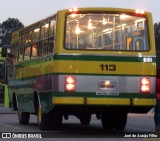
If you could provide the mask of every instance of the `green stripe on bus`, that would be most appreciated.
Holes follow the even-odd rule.
[[[23,68],[23,67],[35,65],[44,63],[49,61],[56,60],[65,60],[82,61],[106,61],[123,62],[143,62],[143,58],[145,57],[135,57],[131,56],[133,57],[121,56],[100,56],[96,55],[98,56],[82,55],[53,55],[55,56],[52,55],[48,56],[47,56],[43,58],[39,58],[34,60],[28,60],[23,63],[17,64],[18,69],[19,68]],[[156,61],[156,57],[150,57],[148,58],[152,58],[152,63],[155,63]]]
[[[101,56],[95,55],[97,56],[92,55],[94,56],[90,55],[55,55],[54,58],[56,60],[70,60],[85,61],[109,61],[124,62],[143,62],[143,58],[146,58],[144,57],[125,56]],[[151,60],[154,62],[156,62],[156,58],[154,57],[148,57],[153,59]]]

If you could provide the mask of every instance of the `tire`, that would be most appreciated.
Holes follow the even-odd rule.
[[[41,104],[38,104],[37,109],[37,113],[38,123],[39,129],[43,131],[50,130],[57,130],[61,128],[62,122],[62,118],[63,116],[59,113],[53,110],[53,111],[47,114],[43,113],[42,114],[42,109],[40,105]]]
[[[87,115],[83,115],[80,117],[80,121],[81,125],[89,125],[91,120],[91,115],[89,114]]]
[[[27,125],[29,122],[30,117],[30,113],[28,112],[22,112],[18,111],[18,113],[19,123],[23,125]]]
[[[110,131],[114,130],[115,123],[114,120],[115,122],[114,118],[114,114],[111,113],[113,112],[109,113],[105,113],[101,114],[101,120],[102,126],[104,130],[109,130],[107,131],[111,130]]]
[[[46,114],[42,113],[42,109],[40,104],[39,103],[38,101],[37,108],[37,115],[38,125],[40,130],[45,131],[50,129],[50,122],[48,122],[52,119],[50,119],[48,114]]]
[[[127,121],[127,113],[117,113],[116,119],[116,123],[115,128],[116,130],[123,131],[125,128]]]
[[[54,112],[54,109],[51,116],[52,122],[51,120],[52,124],[50,125],[52,125],[51,129],[53,130],[57,130],[61,129],[62,124],[63,116],[62,114],[55,110]]]

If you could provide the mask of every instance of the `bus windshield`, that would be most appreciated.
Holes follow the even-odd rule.
[[[4,62],[0,62],[0,83],[4,84],[5,82],[5,67]]]
[[[148,37],[146,22],[146,18],[137,16],[122,14],[103,14],[98,13],[96,14],[73,14],[67,15],[66,20],[65,42],[65,49],[76,50],[110,50],[115,51],[113,50],[128,51],[145,51],[149,50]]]

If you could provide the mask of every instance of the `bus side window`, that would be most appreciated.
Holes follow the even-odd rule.
[[[38,56],[38,43],[33,43],[35,44],[32,44],[31,57],[31,59],[39,57]]]
[[[50,21],[49,30],[49,36],[54,36],[55,34],[55,32],[56,20],[54,19]]]
[[[29,45],[29,47],[25,47],[24,56],[24,61],[27,60],[31,59],[30,58],[31,48]]]
[[[47,38],[48,34],[48,32],[49,24],[47,23],[42,26],[41,27],[40,38],[42,39]]]
[[[48,53],[53,53],[53,50],[55,46],[54,44],[55,36],[55,32],[56,20],[54,19],[50,21],[49,28],[49,36],[48,49]]]
[[[46,38],[48,38],[49,24],[50,23],[46,23],[42,26],[41,26],[40,30],[41,28],[40,37],[39,52],[40,57],[42,54],[42,56],[46,54],[47,54],[48,50],[48,39]]]
[[[50,37],[49,39],[48,48],[48,53],[53,53],[54,45],[54,37]]]
[[[33,42],[35,42],[39,41],[40,32],[40,28],[39,27],[35,29],[34,29],[32,37],[33,39],[32,38]]]
[[[23,48],[21,48],[19,49],[18,58],[18,62],[23,62]]]
[[[40,47],[39,50],[40,48],[39,52],[41,56],[42,54],[42,56],[46,54],[47,54],[48,40],[46,39],[41,41],[40,42]]]

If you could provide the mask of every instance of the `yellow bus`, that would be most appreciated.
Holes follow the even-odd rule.
[[[151,13],[141,10],[124,9],[114,8],[72,8],[74,9],[60,10],[55,14],[24,28],[15,33],[12,39],[18,42],[16,45],[12,43],[14,47],[13,51],[17,52],[16,58],[13,64],[13,77],[8,81],[9,89],[9,94],[12,105],[13,104],[14,110],[18,110],[19,120],[19,124],[29,124],[30,114],[37,114],[38,121],[38,125],[41,130],[55,130],[60,128],[62,124],[63,118],[68,119],[69,115],[73,115],[77,117],[82,125],[87,125],[91,122],[91,117],[94,113],[97,118],[101,120],[102,125],[105,130],[123,130],[126,125],[128,113],[147,113],[156,104],[155,95],[156,59],[155,46]]]
[[[3,56],[4,49],[1,47],[0,50],[0,106],[9,107],[8,91],[7,80],[7,67],[6,60],[6,56]],[[4,54],[6,54],[5,52]]]

